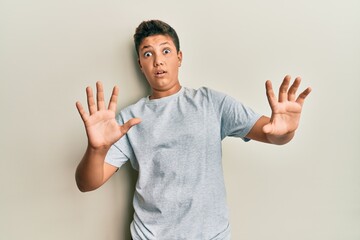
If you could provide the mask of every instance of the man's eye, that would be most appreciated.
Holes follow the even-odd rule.
[[[164,54],[169,54],[171,52],[170,49],[166,49],[164,50],[163,51]]]
[[[152,56],[152,53],[150,52],[145,52],[144,55],[144,57],[148,57]]]

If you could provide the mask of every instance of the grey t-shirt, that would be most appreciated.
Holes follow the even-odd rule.
[[[228,136],[236,136],[244,139],[260,116],[234,99],[226,95],[204,87],[197,90],[182,87],[180,91],[173,95],[158,99],[151,100],[147,97],[121,111],[119,115],[119,124],[123,123],[134,117],[142,118],[142,122],[134,127],[122,138],[112,146],[106,157],[106,162],[118,167],[130,160],[132,165],[139,173],[133,201],[135,211],[131,229],[132,239],[137,240],[153,239],[160,240],[211,240],[230,240],[230,229],[227,210],[226,197],[221,158],[221,140]]]

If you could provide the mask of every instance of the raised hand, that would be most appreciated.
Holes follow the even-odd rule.
[[[123,125],[119,125],[115,119],[115,114],[117,103],[117,99],[119,90],[117,86],[114,87],[112,93],[108,107],[105,106],[103,86],[101,82],[97,82],[96,85],[97,92],[96,97],[96,105],[95,102],[93,92],[90,86],[86,88],[88,109],[90,110],[88,114],[83,107],[80,102],[76,102],[76,106],[85,126],[88,139],[89,147],[96,149],[108,148],[128,132],[131,127],[139,123],[142,120],[135,118],[131,119]]]
[[[306,88],[303,92],[296,97],[296,92],[300,86],[301,78],[299,77],[295,78],[294,83],[290,86],[291,77],[288,74],[284,79],[279,89],[279,94],[277,99],[273,90],[271,81],[268,80],[266,83],[266,92],[267,96],[272,112],[270,122],[263,127],[264,133],[271,135],[275,135],[279,136],[291,133],[295,131],[298,127],[300,119],[303,104],[306,98],[311,91],[310,87]]]

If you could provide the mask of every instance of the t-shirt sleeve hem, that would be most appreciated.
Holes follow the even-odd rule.
[[[245,136],[249,133],[254,126],[257,121],[259,120],[262,115],[255,113],[256,114],[251,120],[247,127],[244,131],[244,137],[243,136],[242,139],[244,142],[248,142],[252,139],[249,138],[246,138]]]
[[[105,157],[105,162],[115,167],[119,168],[127,162],[125,161],[126,162],[122,161],[117,161],[108,157]]]

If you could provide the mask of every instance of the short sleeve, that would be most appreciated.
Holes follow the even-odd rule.
[[[235,137],[239,137],[246,141],[251,140],[244,137],[249,133],[249,132],[256,122],[261,116],[250,108],[246,106],[237,100],[225,94],[221,93],[211,90],[210,92],[211,98],[215,108],[219,115],[221,126],[221,140],[228,136]]]

